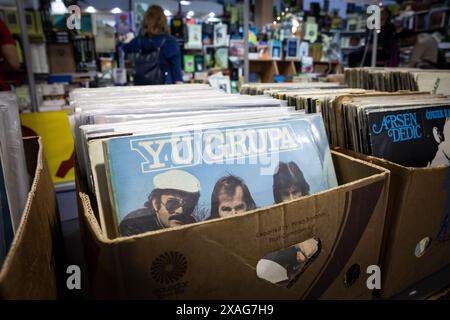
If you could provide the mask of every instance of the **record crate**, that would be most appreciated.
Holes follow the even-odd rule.
[[[415,284],[442,269],[450,264],[450,167],[417,168],[405,167],[386,160],[353,152],[345,149],[338,148],[334,150],[344,154],[358,158],[384,168],[391,172],[391,179],[385,231],[381,259],[382,285],[381,298],[391,298],[407,289],[413,292]],[[415,293],[420,295],[420,291]]]
[[[59,272],[64,262],[63,241],[57,208],[56,199],[53,183],[48,168],[43,149],[42,139],[38,137],[24,138],[24,144],[28,170],[31,180],[31,186],[26,204],[19,227],[16,232],[11,246],[4,262],[0,269],[0,299],[18,299],[22,300],[37,299],[58,299],[62,282],[59,277],[64,274]]]
[[[84,247],[92,298],[148,299],[372,299],[373,291],[367,284],[369,266],[378,265],[387,204],[390,176],[389,171],[380,167],[333,151],[333,160],[339,183],[339,187],[289,202],[222,219],[208,221],[126,237],[108,239],[102,231],[91,204],[94,199],[87,191],[86,182],[77,177],[80,225]],[[311,238],[320,239],[320,251],[292,286],[288,288],[270,283],[257,277],[256,266],[259,260],[268,253],[282,249]]]

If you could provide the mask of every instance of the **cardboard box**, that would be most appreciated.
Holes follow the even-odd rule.
[[[368,265],[378,265],[386,209],[389,183],[389,172],[379,167],[335,152],[333,157],[340,187],[286,203],[232,217],[173,228],[130,237],[108,240],[102,232],[96,219],[83,181],[77,178],[80,222],[92,295],[96,298],[195,299],[346,299],[371,299],[373,292],[366,287]],[[322,250],[291,288],[283,288],[258,278],[256,274],[256,263],[268,253],[299,243],[313,237],[320,238]],[[353,285],[346,279],[346,274],[349,269],[356,271]]]
[[[21,222],[8,254],[0,270],[0,299],[56,299],[58,295],[57,271],[62,262],[61,249],[63,245],[57,212],[56,201],[53,185],[44,156],[41,138],[24,138],[24,143],[29,174],[33,177],[31,188]]]
[[[440,270],[450,264],[450,238],[439,240],[438,235],[444,222],[445,211],[450,214],[450,167],[430,168],[410,168],[401,166],[385,160],[352,152],[347,150],[339,149],[339,151],[383,167],[391,171],[391,181],[382,256],[382,298],[389,298],[409,288],[413,289],[414,284]],[[421,255],[416,256],[416,250],[420,241],[427,238],[430,240]],[[426,244],[425,240],[422,244]]]

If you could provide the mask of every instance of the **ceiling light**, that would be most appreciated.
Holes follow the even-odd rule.
[[[95,13],[98,11],[92,6],[88,6],[85,10],[86,12],[91,13]]]
[[[170,10],[165,9],[164,12],[165,16],[171,16],[172,14]]]
[[[191,1],[182,0],[181,2],[180,0],[180,4],[186,6],[191,4]]]
[[[51,2],[51,13],[54,14],[64,14],[68,12],[67,8],[66,7],[62,1],[63,0],[58,0],[60,1],[55,1]]]
[[[110,12],[114,14],[120,14],[122,11],[120,8],[116,7],[114,8],[110,11]]]
[[[210,12],[209,15],[210,19],[211,18],[215,17],[215,13],[214,12]]]

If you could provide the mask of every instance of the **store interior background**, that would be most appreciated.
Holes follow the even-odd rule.
[[[178,40],[182,56],[183,79],[185,83],[209,83],[238,94],[240,85],[246,82],[323,81],[343,73],[344,68],[349,66],[349,57],[355,52],[363,52],[372,38],[366,24],[367,18],[366,7],[378,1],[298,0],[232,0],[200,1],[150,0],[92,0],[78,1],[0,0],[0,16],[13,34],[22,66],[20,70],[8,74],[7,82],[17,94],[25,134],[42,136],[57,195],[70,264],[82,264],[75,190],[74,149],[67,116],[70,91],[75,88],[120,85],[132,85],[131,66],[119,47],[137,34],[143,12],[152,4],[160,5],[165,11],[171,32]],[[381,1],[392,13],[392,20],[398,31],[407,29],[417,32],[440,32],[444,40],[439,44],[442,69],[449,68],[450,58],[449,8],[448,1]],[[407,66],[412,46],[398,41],[396,45],[396,61],[377,61],[376,66]],[[67,6],[75,4],[81,8],[81,30],[68,30],[66,23],[68,15]],[[294,41],[300,49],[293,56],[280,58],[272,53],[277,46],[282,52],[289,41]],[[17,11],[19,2],[23,5],[27,25],[26,34],[21,30]],[[215,25],[226,25],[224,39],[214,39]],[[194,41],[195,35],[191,29],[191,25],[201,25],[201,41]],[[370,52],[365,57],[370,62]]]
[[[4,20],[16,39],[20,59],[23,63],[22,70],[7,77],[20,97],[22,111],[58,111],[66,105],[68,92],[75,87],[84,86],[132,85],[131,64],[121,50],[121,45],[128,41],[138,33],[143,14],[150,5],[155,4],[162,6],[168,19],[171,34],[177,38],[182,55],[183,82],[208,82],[208,76],[220,74],[230,78],[230,93],[237,93],[242,82],[270,82],[324,80],[327,75],[341,73],[346,66],[357,66],[364,55],[364,49],[372,46],[373,38],[367,27],[367,6],[374,3],[381,4],[391,12],[391,20],[398,32],[406,30],[431,33],[437,31],[442,34],[443,40],[440,45],[445,61],[440,67],[448,67],[448,1],[386,1],[354,0],[348,1],[326,0],[255,0],[249,1],[227,0],[210,1],[140,0],[121,0],[117,1],[89,0],[20,1],[25,9],[29,45],[24,42],[14,0],[0,0],[0,18]],[[407,66],[412,44],[398,41],[390,51],[391,59],[377,57],[376,66]],[[75,4],[81,9],[81,30],[68,30],[66,22],[70,4]],[[278,47],[281,53],[287,45],[300,47],[294,56],[274,55]],[[26,65],[30,65],[34,75],[30,99],[26,85],[29,81]],[[223,38],[215,39],[214,34],[217,25],[224,25]],[[370,47],[364,59],[366,65],[372,64]],[[244,37],[248,25],[248,63]]]

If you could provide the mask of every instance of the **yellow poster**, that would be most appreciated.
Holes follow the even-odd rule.
[[[74,181],[74,158],[75,158],[73,137],[72,137],[67,113],[69,112],[66,110],[64,111],[57,111],[34,113],[21,114],[22,131],[24,136],[41,136],[43,140],[45,154],[54,183]]]

